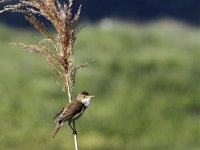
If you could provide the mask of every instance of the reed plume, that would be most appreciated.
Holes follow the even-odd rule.
[[[75,82],[75,77],[77,69],[85,67],[94,60],[89,61],[78,66],[74,66],[74,59],[73,55],[74,51],[74,43],[76,39],[76,36],[79,30],[77,26],[81,10],[81,5],[75,14],[72,14],[72,10],[73,0],[70,0],[66,3],[62,4],[57,0],[19,0],[9,4],[5,5],[4,9],[0,11],[0,13],[7,12],[18,13],[22,13],[28,21],[32,24],[35,29],[44,34],[46,38],[40,41],[39,41],[37,45],[32,45],[21,43],[15,44],[25,49],[42,55],[47,59],[50,65],[59,78],[63,83],[64,90],[65,90],[68,96],[69,101],[71,102],[71,96],[72,92]],[[42,21],[37,18],[42,17],[47,19],[53,26],[56,32],[54,33],[47,28]],[[4,3],[11,2],[11,0],[0,0],[0,3]],[[51,48],[47,45],[51,44]]]

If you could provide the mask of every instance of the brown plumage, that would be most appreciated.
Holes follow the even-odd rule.
[[[70,103],[59,112],[55,117],[56,126],[54,130],[52,135],[52,139],[53,139],[59,130],[62,126],[65,121],[68,121],[70,127],[72,128],[74,134],[75,132],[76,134],[76,130],[71,126],[71,122],[81,117],[87,107],[88,107],[90,100],[91,97],[95,97],[94,96],[90,96],[87,92],[84,91],[78,95],[77,100],[75,100]]]

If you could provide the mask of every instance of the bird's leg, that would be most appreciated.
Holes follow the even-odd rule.
[[[74,133],[72,133],[77,135],[77,129],[76,131],[75,121],[73,121],[73,123]]]
[[[77,132],[75,128],[74,123],[73,123],[74,128],[71,126],[71,121],[68,122],[68,123],[73,132],[72,134],[77,134]],[[74,121],[73,122],[74,122]]]
[[[74,131],[73,127],[71,126],[71,122],[69,121],[68,123],[71,129]]]

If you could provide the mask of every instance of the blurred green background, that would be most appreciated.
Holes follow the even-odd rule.
[[[188,26],[178,22],[167,20],[160,21],[143,25],[139,24],[119,22],[106,21],[94,24],[90,24],[79,33],[75,46],[75,64],[79,64],[95,57],[95,62],[78,72],[73,97],[75,98],[80,91],[85,90],[96,96],[85,114],[77,123],[79,146],[82,150],[200,150],[200,66],[200,29]],[[74,149],[73,137],[71,130],[66,123],[53,141],[50,137],[55,124],[53,118],[56,113],[68,102],[66,96],[60,85],[56,84],[57,78],[51,70],[46,60],[34,53],[30,53],[8,43],[22,42],[31,44],[35,43],[43,37],[39,33],[17,29],[7,27],[1,24],[0,29],[0,111],[1,120],[0,127],[0,149],[3,150],[58,150]]]

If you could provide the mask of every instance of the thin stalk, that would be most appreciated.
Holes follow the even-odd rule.
[[[66,76],[67,87],[68,99],[70,103],[72,102],[71,98],[71,94],[69,84],[68,77]],[[74,135],[74,140],[75,150],[78,150],[78,146],[77,133],[72,134]],[[73,129],[76,131],[75,121],[73,121]]]
[[[71,93],[70,86],[67,74],[65,77],[67,87],[68,99],[71,104],[72,99],[71,101]]]
[[[77,133],[75,133],[74,136],[74,138],[75,150],[78,150],[78,146]],[[76,131],[75,121],[73,121],[73,127]]]

